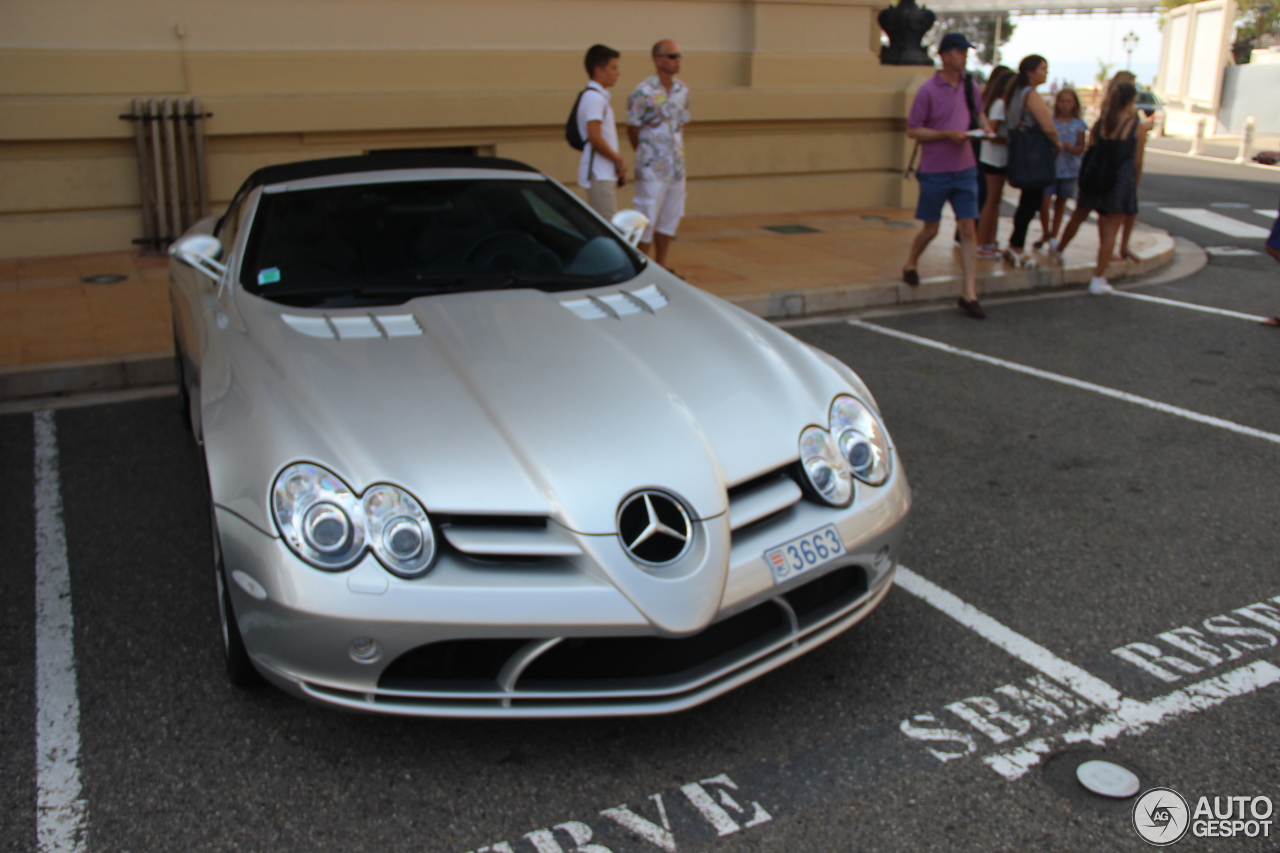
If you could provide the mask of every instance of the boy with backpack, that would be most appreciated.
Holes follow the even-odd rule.
[[[566,139],[572,147],[582,151],[578,173],[578,184],[588,191],[588,204],[607,221],[617,212],[616,189],[625,185],[626,167],[619,151],[616,122],[608,91],[619,79],[619,51],[597,43],[586,52],[584,63],[590,82],[580,94],[566,125]]]

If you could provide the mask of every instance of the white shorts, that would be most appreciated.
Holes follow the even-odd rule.
[[[684,214],[685,198],[685,178],[675,181],[636,180],[632,206],[649,218],[650,223],[640,241],[646,243],[652,242],[655,230],[659,233],[669,236],[675,236],[680,221]]]

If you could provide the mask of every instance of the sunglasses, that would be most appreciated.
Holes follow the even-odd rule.
[[[680,59],[683,55],[680,53],[667,53],[661,55],[664,56],[668,59],[675,60]]]

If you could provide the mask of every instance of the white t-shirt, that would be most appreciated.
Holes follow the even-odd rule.
[[[617,126],[608,91],[595,81],[590,81],[579,102],[577,117],[578,129],[583,139],[587,139],[588,121],[597,120],[602,121],[601,134],[604,140],[614,151],[618,152]],[[616,167],[612,161],[602,156],[595,156],[592,144],[588,141],[582,153],[578,173],[578,185],[589,189],[592,179],[617,180]]]
[[[1000,168],[1006,167],[1008,158],[1007,143],[985,140],[981,143],[979,160],[990,166]],[[1006,106],[1003,99],[997,98],[992,104],[988,117],[990,124],[997,135],[1004,136],[1004,120],[1006,116]]]

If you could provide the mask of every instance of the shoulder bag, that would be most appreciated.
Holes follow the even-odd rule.
[[[1006,134],[1008,149],[1007,177],[1009,184],[1018,189],[1042,189],[1053,184],[1056,178],[1056,161],[1057,149],[1044,133],[1025,107],[1025,101],[1035,90],[1024,88],[1020,99],[1016,97],[1009,107],[1010,116],[1006,123]],[[1017,117],[1012,116],[1016,108]]]

